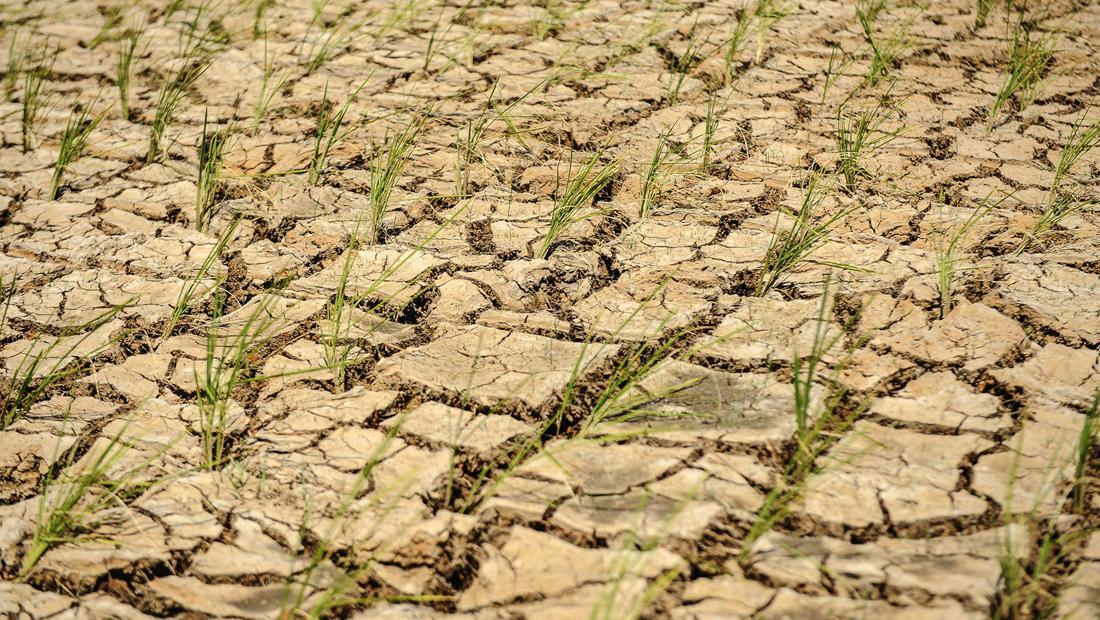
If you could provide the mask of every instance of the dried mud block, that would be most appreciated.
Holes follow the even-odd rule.
[[[875,527],[890,523],[899,525],[938,520],[972,517],[983,513],[988,505],[984,500],[965,490],[957,490],[964,458],[994,446],[991,442],[973,434],[953,435],[933,435],[881,426],[861,420],[826,456],[821,472],[811,476],[796,510],[838,532],[847,527]]]
[[[603,288],[573,306],[573,313],[582,324],[602,337],[630,341],[646,341],[658,339],[663,335],[688,326],[710,308],[707,292],[676,280],[666,280],[663,274],[651,272],[631,272],[611,285]]]
[[[572,329],[572,325],[567,321],[561,319],[547,311],[540,311],[528,313],[489,309],[480,314],[477,320],[478,324],[499,329],[512,330],[556,337],[568,337]]]
[[[47,618],[58,617],[65,612],[70,610],[75,604],[74,599],[54,593],[40,591],[27,584],[4,581],[0,581],[0,615],[10,618]]]
[[[1077,406],[1088,406],[1100,386],[1100,353],[1084,348],[1076,349],[1053,343],[1045,346],[1024,363],[1014,367],[994,370],[990,373],[997,379],[1009,385],[1054,401]]]
[[[683,594],[684,605],[670,610],[670,617],[674,620],[715,620],[751,618],[759,610],[765,608],[775,595],[775,590],[753,581],[731,575],[723,575],[716,577],[691,580],[687,585]]]
[[[654,220],[645,220],[632,226],[610,245],[609,249],[624,271],[635,269],[651,269],[681,264],[694,259],[699,252],[699,248],[711,242],[716,236],[718,231],[717,227],[681,222],[673,223]]]
[[[1020,313],[1028,320],[1072,339],[1095,345],[1100,343],[1100,276],[1076,269],[1054,264],[1037,265],[1022,263],[1012,263],[1006,267],[1006,273],[993,292],[991,304],[1015,316]]]
[[[972,488],[998,502],[1007,510],[1016,513],[1028,513],[1032,511],[1043,515],[1056,513],[1064,498],[1065,484],[1072,478],[1075,462],[1074,448],[1086,416],[1071,410],[1040,401],[1029,407],[1030,418],[1024,421],[1021,429],[1012,437],[1003,442],[1007,450],[982,456],[973,468]]]
[[[625,569],[625,577],[653,579],[666,571],[686,568],[685,561],[670,552],[662,549],[641,552],[632,550],[586,549],[574,546],[551,535],[520,527],[514,527],[502,545],[486,544],[484,548],[486,558],[482,560],[475,580],[459,599],[458,608],[463,611],[525,599],[532,596],[555,597],[592,583],[605,583],[616,578],[619,568]]]
[[[183,281],[173,277],[161,277],[153,278],[136,275],[117,274],[100,270],[85,270],[67,274],[45,285],[40,289],[19,294],[13,299],[9,318],[23,318],[40,323],[66,327],[80,325],[98,317],[118,305],[127,304],[121,312],[121,316],[135,316],[147,322],[154,322],[169,315],[183,285]]]
[[[666,440],[693,442],[703,439],[732,444],[776,445],[790,438],[795,430],[793,388],[770,374],[730,373],[713,370],[678,360],[666,360],[657,366],[621,397],[624,403],[641,403],[642,415],[633,415],[628,419],[611,419],[596,427],[601,433],[640,432]]]
[[[1067,583],[1062,591],[1055,617],[1066,620],[1093,620],[1100,616],[1100,532],[1092,532],[1084,548],[1082,561],[1074,572],[1069,575]]]
[[[132,402],[139,402],[157,397],[160,393],[160,382],[167,380],[172,357],[162,353],[149,353],[130,356],[121,363],[103,366],[91,374],[79,380],[83,383],[99,386],[109,387]]]
[[[751,561],[752,571],[763,576],[771,583],[807,592],[822,594],[834,590],[857,599],[873,592],[886,592],[891,602],[904,604],[916,600],[946,603],[961,601],[971,611],[987,610],[998,594],[999,561],[1009,544],[1016,558],[1026,558],[1028,537],[1025,527],[1014,525],[965,535],[915,539],[881,538],[875,541],[857,544],[834,538],[816,537],[797,537],[771,532],[759,539],[752,549]]]
[[[117,319],[104,324],[89,332],[75,335],[58,337],[48,336],[41,336],[34,339],[24,339],[9,343],[0,350],[0,360],[3,360],[4,368],[0,376],[10,379],[16,373],[23,375],[29,372],[35,380],[40,379],[55,370],[60,371],[76,360],[95,355],[108,349],[113,341],[112,336],[121,330],[124,324]]]
[[[436,320],[451,322],[462,322],[464,318],[475,315],[492,307],[491,301],[485,297],[481,290],[476,284],[465,278],[453,278],[449,277],[443,277],[438,285],[439,297],[432,310],[431,317]]]
[[[787,620],[795,618],[802,620],[860,620],[868,618],[888,618],[902,620],[977,620],[988,617],[984,612],[966,611],[957,603],[948,600],[930,606],[916,605],[909,607],[896,606],[880,600],[865,600],[822,595],[807,595],[782,587],[769,605],[751,618],[763,620]]]
[[[307,566],[307,558],[291,555],[284,547],[264,533],[259,523],[243,518],[236,518],[232,524],[232,544],[216,541],[204,550],[195,555],[189,567],[189,573],[209,580],[222,579],[242,580],[245,576],[258,575],[275,575],[282,576],[298,572]]]
[[[384,246],[355,251],[345,289],[346,294],[384,300],[396,307],[403,306],[416,298],[423,287],[430,285],[429,274],[445,262],[414,248],[400,249]],[[291,283],[289,290],[315,296],[329,296],[335,293],[344,268],[345,258],[343,254],[320,273]]]
[[[217,494],[222,496],[220,501],[224,502],[232,496],[223,488],[219,494],[208,484],[212,474],[202,473],[163,481],[155,484],[134,502],[134,506],[157,519],[167,530],[168,547],[173,550],[190,550],[207,541],[220,537],[224,531],[220,515],[216,513],[209,503],[219,501]]]
[[[163,527],[150,517],[125,507],[109,509],[90,517],[97,523],[93,536],[89,536],[54,547],[47,551],[32,569],[32,573],[57,573],[77,583],[89,584],[113,571],[124,571],[136,565],[152,565],[169,561],[171,557]]]
[[[816,334],[819,330],[819,318],[820,302],[816,300],[785,301],[768,298],[752,298],[737,299],[735,307],[714,330],[712,338],[704,338],[696,348],[698,355],[740,364],[789,363],[795,355],[807,355],[811,352]],[[820,328],[827,342],[839,332],[840,326],[831,320],[831,315],[826,313],[826,326]]]
[[[10,503],[36,495],[43,477],[54,464],[64,460],[68,451],[76,441],[75,437],[58,436],[47,433],[26,433],[6,431],[0,433],[0,478],[3,482],[0,486],[0,502]]]
[[[960,381],[949,371],[928,372],[910,382],[894,396],[880,397],[873,402],[869,412],[883,417],[903,422],[931,425],[957,431],[997,432],[1009,428],[1012,422],[1009,415],[999,412],[1000,403],[998,398],[990,394],[975,393],[968,385]]]
[[[983,304],[960,301],[942,321],[934,321],[930,327],[891,330],[872,339],[872,345],[889,347],[898,353],[933,363],[958,366],[967,371],[976,371],[993,365],[1026,345],[1027,337],[1022,328],[1014,321]]]
[[[496,414],[480,415],[431,401],[420,405],[411,412],[389,418],[382,424],[384,428],[396,428],[401,435],[411,435],[450,447],[482,453],[495,449],[516,437],[533,431],[534,427],[510,417]]]
[[[372,415],[391,406],[399,395],[395,391],[370,391],[362,387],[357,387],[337,395],[318,390],[296,388],[286,389],[269,402],[260,404],[258,408],[262,419],[268,420],[256,436],[257,441],[267,444],[267,449],[277,452],[291,452],[310,446],[318,436],[337,427],[364,424]]]
[[[503,401],[518,401],[529,407],[538,407],[569,382],[575,367],[583,374],[615,353],[618,347],[580,344],[560,341],[545,337],[473,325],[464,327],[444,326],[435,340],[425,345],[407,349],[378,363],[378,378],[389,383],[415,383],[429,388],[469,397],[481,406],[491,406]]]
[[[193,577],[177,576],[156,578],[148,583],[149,590],[155,595],[171,601],[187,609],[217,617],[233,617],[257,620],[265,620],[279,616],[286,600],[286,585],[281,581],[270,585],[248,586],[226,583],[205,583]]]

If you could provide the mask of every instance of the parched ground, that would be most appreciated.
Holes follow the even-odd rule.
[[[1053,36],[1055,52],[1032,104],[1012,98],[990,130],[987,116],[1009,63],[1005,7],[998,3],[979,29],[972,1],[892,2],[876,18],[877,42],[901,32],[908,43],[875,86],[866,84],[870,50],[851,3],[809,0],[772,3],[787,15],[754,20],[728,66],[725,56],[741,2],[340,2],[111,3],[38,1],[2,3],[7,94],[0,106],[0,273],[6,290],[0,348],[6,411],[0,438],[0,614],[11,617],[700,618],[1095,618],[1100,612],[1100,451],[1077,450],[1100,383],[1100,218],[1087,206],[1038,239],[1028,236],[1048,199],[1061,149],[1100,94],[1100,3],[1047,1],[1026,14],[1036,35]],[[815,171],[824,187],[816,222],[841,214],[817,245],[764,296],[753,295]],[[145,159],[159,91],[177,68],[190,31],[211,64],[185,93],[155,161]],[[563,187],[594,157],[619,166],[594,203],[537,259]],[[371,161],[409,120],[424,124],[378,227],[370,226]],[[836,119],[877,107],[888,111],[852,189],[837,176]],[[196,221],[197,150],[204,122],[233,134],[208,219]],[[103,115],[52,202],[47,193],[69,111],[78,102]],[[340,135],[315,186],[306,177],[324,94],[335,108],[351,100]],[[57,45],[27,153],[21,145],[28,64]],[[116,63],[126,29],[145,24],[134,65],[128,119],[117,106]],[[1100,152],[1084,153],[1065,180],[1087,197],[1100,179]],[[209,368],[240,372],[230,395],[211,404],[198,393]],[[456,182],[457,142],[486,119],[463,189]],[[647,166],[658,148],[668,148],[651,213],[640,213]],[[254,121],[266,60],[275,90],[268,112]],[[946,257],[956,269],[946,305],[940,275]],[[307,73],[308,59],[328,46],[332,56]],[[16,403],[23,378],[34,396]]]

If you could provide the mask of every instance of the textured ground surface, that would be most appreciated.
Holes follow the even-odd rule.
[[[554,2],[548,10],[514,2],[437,3],[330,2],[323,13],[332,33],[363,24],[330,61],[308,75],[298,60],[324,36],[305,0],[276,0],[265,12],[268,55],[289,78],[255,128],[251,116],[263,76],[265,37],[252,36],[256,3],[220,3],[201,19],[224,37],[166,132],[164,156],[144,161],[154,106],[193,11],[126,4],[121,23],[92,45],[111,13],[107,2],[4,2],[5,44],[17,35],[60,47],[46,91],[51,99],[26,154],[20,146],[22,78],[16,77],[0,111],[0,276],[18,276],[0,337],[4,390],[26,356],[63,337],[50,353],[74,370],[0,433],[0,614],[31,617],[275,617],[297,603],[308,612],[338,593],[331,615],[361,617],[983,618],[1018,603],[1025,618],[1056,606],[1059,618],[1094,618],[1100,607],[1100,486],[1087,486],[1081,510],[1070,509],[1076,443],[1100,379],[1100,218],[1086,210],[1016,254],[1045,202],[1061,147],[1085,107],[1100,104],[1100,3],[1052,3],[1034,17],[1060,34],[1044,90],[1021,114],[1010,105],[990,132],[985,117],[1003,77],[1007,46],[1001,8],[976,30],[972,2],[900,3],[878,16],[881,32],[908,29],[911,44],[877,87],[863,87],[866,44],[850,3],[801,0],[762,37],[751,33],[726,84],[722,49],[740,2]],[[901,137],[867,155],[856,191],[834,187],[821,209],[849,212],[812,256],[763,298],[751,296],[777,225],[788,226],[808,170],[834,170],[837,108],[851,94],[845,109],[866,109],[887,93],[900,110]],[[225,460],[206,468],[195,379],[206,363],[209,330],[229,339],[257,308],[270,316],[263,341],[250,348],[227,410]],[[810,351],[818,328],[836,334],[815,379],[810,418],[832,407],[821,450],[771,528],[758,525],[798,452],[791,360]],[[345,253],[370,189],[370,147],[430,108],[430,115],[376,237]],[[595,197],[600,213],[569,228],[545,259],[536,258],[553,209],[556,180],[596,152],[622,163],[612,184]],[[74,509],[76,524],[25,571],[25,554],[62,485],[112,442],[121,437],[107,479],[133,474],[111,498],[96,484]],[[204,117],[237,130],[207,228],[195,230],[196,151]],[[45,195],[70,106],[97,93],[105,116],[53,202]],[[305,177],[322,92],[342,104],[367,76],[319,184]],[[489,125],[469,174],[468,196],[455,196],[455,135],[481,114],[491,93],[499,106],[523,100]],[[130,119],[119,116],[114,81],[118,34],[146,14],[148,45],[135,60]],[[942,313],[935,250],[991,194],[997,203],[959,242],[954,306]],[[332,299],[346,264],[351,305],[341,331],[353,358],[342,381],[325,364]],[[678,158],[649,217],[639,217],[644,170],[665,131]],[[243,218],[171,336],[160,337],[179,295],[235,217]],[[645,342],[670,345],[666,357],[601,406],[615,372]],[[669,95],[693,27],[708,57]],[[710,89],[719,126],[708,167],[698,165]],[[225,327],[211,328],[212,302],[200,292],[217,283],[225,293]],[[832,48],[857,58],[823,95]],[[1076,163],[1075,180],[1096,184],[1097,152]],[[129,300],[121,312],[77,335],[70,330]],[[1052,566],[1037,571],[1044,534],[1056,542]],[[821,315],[823,281],[831,270],[833,284]],[[1013,586],[1004,569],[1032,573]],[[1084,474],[1098,475],[1095,448]]]

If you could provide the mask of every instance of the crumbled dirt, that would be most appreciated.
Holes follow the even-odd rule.
[[[976,28],[974,1],[889,2],[876,21],[880,38],[904,30],[908,43],[877,85],[866,84],[867,44],[850,2],[776,0],[787,13],[765,31],[753,26],[727,68],[723,55],[744,3],[612,0],[343,2],[88,2],[31,0],[0,9],[6,93],[0,108],[0,276],[7,295],[0,306],[0,391],[63,372],[0,429],[0,616],[17,618],[274,617],[409,618],[1097,618],[1100,607],[1100,449],[1075,449],[1100,387],[1100,219],[1093,205],[1067,217],[1040,239],[1027,238],[1048,199],[1059,151],[1086,109],[1100,106],[1100,4],[1058,0],[1034,7],[1030,19],[1057,33],[1054,60],[1030,106],[1014,97],[990,129],[986,115],[1002,82],[1009,48],[1003,2]],[[854,189],[834,177],[817,218],[843,214],[818,246],[765,295],[753,297],[764,267],[778,260],[772,241],[793,236],[808,174],[837,171],[837,115],[881,102],[895,106],[899,137],[863,154]],[[202,377],[260,323],[265,337],[242,351],[239,382],[225,400],[223,458],[211,464]],[[145,157],[161,87],[199,36],[212,63],[185,94],[153,163]],[[374,151],[417,117],[425,123],[374,230],[370,213]],[[542,254],[556,199],[593,156],[617,171]],[[61,491],[111,449],[112,459],[32,568],[25,562]],[[205,123],[233,134],[208,218],[196,221],[198,149]],[[46,195],[71,107],[78,102],[99,115],[83,154],[66,169],[57,200]],[[354,98],[316,185],[307,176],[323,93],[331,110]],[[23,149],[26,64],[56,46],[42,107]],[[117,103],[116,63],[126,30],[143,23],[125,119]],[[958,239],[950,307],[943,306],[939,269],[945,240],[984,205],[989,208]],[[1077,188],[1100,187],[1100,148],[1082,156],[1070,175]],[[668,149],[651,212],[641,215],[647,167],[656,148]],[[481,118],[488,122],[465,173],[456,145]],[[799,392],[811,352],[822,353],[808,392]],[[674,68],[699,45],[703,55],[682,78]],[[709,104],[717,124],[703,158]],[[173,317],[182,289],[192,292],[190,307]],[[331,56],[308,72],[308,60],[331,45]],[[254,121],[260,96],[270,96],[270,109]]]

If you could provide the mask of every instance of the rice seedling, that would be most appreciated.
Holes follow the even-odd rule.
[[[182,318],[187,312],[192,304],[212,292],[213,288],[205,288],[199,298],[200,287],[204,286],[207,277],[214,266],[220,259],[229,242],[233,238],[241,218],[237,218],[220,234],[211,250],[204,259],[195,273],[184,282],[173,306],[172,312],[169,317],[160,337],[161,342],[170,337]]]
[[[306,75],[312,74],[348,48],[365,35],[362,31],[364,25],[363,21],[353,22],[346,22],[340,21],[323,28],[316,38],[311,41],[308,50],[303,49],[302,63],[306,66]],[[316,14],[314,19],[320,21]],[[307,39],[310,34],[307,29]]]
[[[330,151],[337,143],[341,141],[350,133],[351,129],[344,129],[345,118],[352,102],[365,85],[365,80],[348,98],[340,108],[335,108],[327,96],[328,86],[326,81],[321,104],[318,110],[317,123],[314,135],[314,144],[308,170],[308,180],[310,185],[317,185],[326,168]]]
[[[87,48],[91,50],[95,49],[104,42],[110,39],[114,30],[122,23],[123,17],[123,10],[122,6],[110,6],[106,8],[104,15],[104,23],[98,32],[87,44]]]
[[[5,95],[9,97],[13,94],[18,83],[18,79],[25,69],[26,65],[32,60],[32,42],[30,34],[23,36],[24,32],[20,30],[15,30],[9,43],[7,59],[5,65],[3,76],[5,87]]]
[[[838,155],[837,167],[844,179],[847,190],[852,193],[856,190],[859,178],[869,176],[861,161],[864,157],[899,138],[904,131],[904,127],[892,129],[885,128],[887,124],[900,119],[901,112],[897,106],[890,103],[885,98],[879,100],[874,108],[860,110],[851,114],[842,106],[838,108],[834,138]]]
[[[348,338],[352,326],[351,311],[365,301],[376,295],[383,284],[415,257],[464,211],[466,207],[459,207],[451,216],[415,247],[405,252],[363,288],[353,293],[348,290],[348,284],[361,244],[362,214],[357,216],[355,226],[349,239],[334,295],[326,306],[324,332],[320,338],[326,366],[334,375],[336,390],[341,391],[345,388],[347,367],[358,360],[354,354],[357,345]],[[399,289],[368,304],[366,310],[371,313],[378,312],[391,303],[396,296],[417,285],[418,278],[413,278]],[[393,311],[399,314],[402,308],[397,308]]]
[[[810,475],[819,468],[817,459],[828,450],[851,425],[865,406],[860,404],[851,411],[842,410],[841,405],[847,393],[842,384],[822,377],[825,357],[833,354],[844,338],[846,330],[829,330],[829,282],[828,277],[824,283],[811,350],[805,356],[796,351],[792,359],[792,383],[794,395],[794,414],[796,423],[795,446],[785,465],[781,476],[766,497],[743,541],[737,560],[745,567],[751,553],[754,543],[790,513],[790,506],[801,494]],[[843,369],[851,354],[861,346],[863,342],[858,342],[832,366],[830,377],[835,379]],[[833,385],[824,399],[815,399],[812,394],[826,385]]]
[[[493,102],[497,86],[496,81],[491,88],[484,107],[480,114],[457,132],[456,143],[457,156],[455,166],[456,196],[462,198],[467,196],[469,192],[471,167],[476,163],[483,162],[484,158],[480,150],[480,145],[489,127],[495,120],[503,119],[510,124],[510,112],[540,86],[537,85],[504,107],[496,107]]]
[[[559,173],[558,186],[555,190],[555,203],[551,213],[549,225],[536,256],[538,258],[546,258],[554,245],[567,230],[576,224],[597,216],[601,211],[595,207],[588,209],[598,194],[611,184],[618,172],[620,164],[617,159],[601,166],[600,161],[602,152],[593,155],[577,174],[570,179],[560,193],[556,190],[561,189],[561,177]],[[570,155],[569,172],[572,173],[572,155]]]
[[[220,48],[227,44],[230,38],[218,19],[209,14],[220,4],[220,0],[200,0],[189,12],[178,35],[177,56],[185,59],[212,55]]]
[[[112,476],[112,472],[130,448],[124,439],[125,426],[102,447],[85,456],[79,464],[73,465],[80,442],[75,443],[58,466],[43,478],[35,526],[21,561],[19,579],[25,579],[46,552],[59,545],[88,538],[101,526],[119,517],[102,514],[113,506],[125,506],[121,497],[130,493],[136,487],[146,485],[135,480],[148,466],[147,460]]]
[[[44,91],[45,84],[49,81],[59,48],[55,48],[51,53],[46,42],[47,49],[36,59],[35,65],[24,73],[21,124],[22,149],[25,154],[33,148],[37,129],[37,125],[49,103],[49,97]]]
[[[1065,218],[1100,202],[1095,198],[1070,190],[1064,190],[1063,185],[1078,160],[1100,144],[1100,119],[1088,125],[1085,119],[1090,110],[1086,108],[1076,123],[1060,154],[1055,169],[1045,208],[1028,235],[1016,250],[1017,255],[1033,243],[1042,238],[1059,225]]]
[[[333,373],[337,390],[342,392],[346,382],[346,370],[351,358],[353,344],[346,341],[346,330],[351,325],[346,313],[353,307],[355,300],[348,295],[347,285],[360,243],[359,237],[362,220],[361,215],[357,220],[345,251],[344,259],[333,299],[327,304],[326,317],[328,325],[328,332],[322,339],[325,361]]]
[[[441,6],[429,38],[425,53],[422,71],[426,73],[429,69],[432,61],[438,49],[440,42],[448,40],[451,32],[455,25],[463,21],[474,0],[468,0],[465,4],[461,6],[453,18],[449,19],[441,34],[439,31],[446,6]]]
[[[290,72],[286,69],[276,72],[274,58],[268,53],[268,40],[265,35],[264,42],[264,53],[263,72],[259,91],[252,112],[252,125],[253,129],[257,128],[269,110],[275,98],[283,89],[290,77]]]
[[[164,84],[159,93],[150,130],[150,135],[146,158],[146,163],[153,163],[161,154],[164,135],[166,129],[170,125],[183,102],[184,97],[193,85],[205,72],[209,66],[209,60],[204,57],[185,57],[178,68]]]
[[[674,74],[670,79],[667,101],[671,106],[677,103],[682,85],[690,75],[707,57],[703,52],[703,48],[709,44],[710,33],[701,39],[697,27],[693,26],[691,33],[683,53],[677,56],[672,67]]]
[[[8,378],[0,387],[0,431],[5,430],[19,419],[37,402],[52,390],[82,370],[81,362],[90,359],[110,346],[113,341],[109,341],[88,351],[81,351],[84,345],[93,335],[96,329],[114,318],[134,300],[131,299],[102,313],[80,325],[62,330],[56,338],[39,332],[19,359],[8,366]],[[13,279],[6,294],[4,313],[6,319],[16,285]]]
[[[250,315],[241,324],[228,326],[222,320],[226,296],[219,282],[213,295],[212,320],[206,331],[206,356],[195,368],[196,402],[199,412],[200,440],[203,453],[202,467],[206,469],[217,469],[227,461],[226,444],[229,428],[229,412],[230,400],[237,386],[247,382],[246,373],[255,354],[270,338],[270,330],[275,322],[268,310],[275,297],[275,291],[266,292]]]
[[[590,0],[581,0],[576,7],[567,7],[561,0],[546,0],[543,7],[533,6],[530,24],[531,34],[538,40],[544,40],[550,36],[564,30],[567,20],[588,5]]]
[[[709,170],[712,156],[716,142],[715,137],[719,127],[720,122],[720,118],[716,111],[717,99],[717,94],[712,91],[708,99],[704,121],[702,148],[702,161],[701,168],[704,173]]]
[[[1075,453],[1075,462],[1074,481],[1072,491],[1072,508],[1075,514],[1083,514],[1085,507],[1086,490],[1089,483],[1087,468],[1090,462],[1090,456],[1096,444],[1097,436],[1100,432],[1100,389],[1094,395],[1091,406],[1086,413],[1085,420],[1079,433]]]
[[[841,77],[847,74],[848,70],[854,62],[855,58],[847,55],[840,47],[833,47],[830,52],[829,62],[825,72],[822,96],[819,105],[824,106],[827,100],[828,93],[837,80]]]
[[[665,179],[668,173],[669,159],[672,154],[672,147],[669,141],[670,131],[666,131],[659,135],[657,144],[650,160],[642,174],[642,183],[641,202],[639,210],[640,217],[646,218],[659,201]]]
[[[332,617],[338,609],[362,603],[365,599],[357,594],[360,579],[373,569],[377,550],[353,568],[343,568],[336,565],[340,557],[357,555],[365,542],[375,537],[398,505],[393,499],[407,488],[407,484],[399,484],[394,488],[380,490],[372,487],[372,474],[387,455],[400,427],[400,422],[388,432],[385,438],[370,454],[332,512],[325,520],[325,526],[317,535],[305,565],[287,576],[280,618],[302,617],[311,618]],[[368,531],[360,534],[357,541],[346,547],[340,547],[339,540],[365,511],[377,512]],[[413,596],[401,596],[401,600],[425,603],[448,599],[434,594]],[[299,527],[299,531],[304,533],[310,530],[308,512]],[[370,496],[363,497],[370,490]]]
[[[257,0],[253,14],[252,36],[254,40],[262,35],[266,35],[265,18],[266,13],[275,0]]]
[[[130,115],[129,98],[130,86],[133,70],[133,61],[141,42],[144,32],[144,27],[128,31],[120,40],[115,72],[116,82],[119,93],[120,112],[123,119],[129,119]]]
[[[975,15],[975,29],[981,28],[985,26],[988,17],[993,8],[1001,1],[999,0],[976,0]]]
[[[1020,618],[1051,618],[1058,609],[1060,593],[1052,586],[1060,569],[1076,555],[1096,528],[1080,521],[1069,521],[1067,525],[1060,525],[1060,520],[1040,517],[1037,502],[1027,513],[1019,515],[1005,514],[1005,526],[998,547],[998,589],[991,616],[996,620],[1014,620]],[[1043,483],[1049,493],[1054,491],[1054,480],[1048,480]],[[1019,461],[1014,460],[1012,469],[1014,481]],[[1008,493],[1011,499],[1012,486],[1010,482]]]
[[[1012,28],[1007,71],[988,114],[987,131],[992,131],[999,116],[1009,101],[1014,100],[1016,111],[1021,112],[1029,106],[1039,95],[1044,85],[1043,78],[1053,58],[1055,50],[1055,38],[1051,35],[1035,37],[1021,12],[1017,19],[1012,21]]]
[[[790,13],[791,8],[774,0],[756,0],[750,5],[744,5],[738,10],[733,30],[724,45],[724,75],[727,85],[737,76],[738,67],[745,45],[753,34],[757,37],[757,48],[755,56],[759,59],[763,46],[764,34]]]
[[[639,618],[660,594],[666,590],[681,572],[680,568],[673,568],[662,572],[638,595],[629,594],[624,587],[627,577],[635,573],[638,566],[646,557],[636,552],[656,549],[668,535],[672,522],[698,493],[698,487],[687,492],[684,498],[662,521],[656,532],[648,537],[639,533],[649,500],[648,492],[637,506],[634,522],[624,536],[621,545],[621,550],[610,570],[611,578],[588,614],[589,620],[633,620]]]
[[[78,103],[71,110],[61,137],[58,155],[47,196],[49,200],[56,200],[64,174],[70,164],[77,160],[81,155],[86,146],[88,138],[91,133],[103,118],[103,113],[93,115],[91,109],[95,103],[94,99],[91,104],[84,106]]]
[[[208,116],[204,112],[204,120],[198,150],[198,168],[196,186],[196,199],[195,226],[198,231],[204,231],[209,221],[216,194],[220,186],[225,154],[232,138],[233,130],[232,125],[222,129],[215,129],[209,125]]]
[[[889,36],[881,37],[876,32],[877,17],[888,7],[888,0],[859,0],[855,5],[856,18],[861,28],[864,38],[870,49],[870,64],[865,79],[867,86],[873,87],[885,76],[887,72],[895,63],[898,57],[912,46],[904,28],[893,31]]]
[[[961,267],[962,259],[956,255],[958,245],[975,225],[993,208],[1000,205],[1008,196],[1006,195],[993,204],[988,203],[989,196],[982,200],[981,204],[968,216],[961,225],[950,231],[945,231],[941,234],[935,249],[935,257],[938,275],[938,284],[940,300],[940,319],[944,318],[951,310],[953,306],[954,290],[954,281],[959,271],[967,268]]]
[[[800,264],[808,259],[810,255],[826,241],[832,229],[846,218],[852,209],[840,210],[822,219],[818,219],[818,211],[828,196],[829,190],[827,182],[823,182],[817,174],[811,174],[805,182],[800,208],[793,214],[794,220],[789,230],[780,230],[778,215],[770,244],[765,256],[753,295],[758,297],[766,295],[778,285]],[[850,265],[834,264],[834,266],[846,269],[856,269]]]
[[[427,117],[426,115],[417,115],[405,127],[391,135],[388,132],[379,148],[372,148],[371,160],[369,164],[370,186],[369,190],[371,235],[372,242],[376,243],[381,242],[384,218],[389,208],[390,198],[395,187],[409,161]]]

